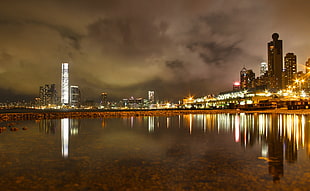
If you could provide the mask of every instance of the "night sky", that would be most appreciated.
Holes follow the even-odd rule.
[[[0,7],[0,101],[35,98],[39,96],[39,86],[55,83],[60,93],[61,62],[66,62],[70,63],[70,84],[80,86],[83,100],[89,99],[98,100],[101,92],[107,92],[110,100],[115,100],[131,97],[147,97],[147,90],[155,90],[156,99],[176,101],[190,94],[199,96],[231,90],[233,81],[239,80],[239,72],[244,66],[248,69],[253,69],[257,77],[259,73],[259,64],[267,59],[267,42],[271,41],[271,33],[278,32],[283,43],[283,53],[292,52],[297,54],[298,70],[303,70],[302,66],[310,55],[310,10],[310,1],[306,0],[149,0],[58,0],[51,1],[33,0],[23,1],[19,0],[3,0]]]

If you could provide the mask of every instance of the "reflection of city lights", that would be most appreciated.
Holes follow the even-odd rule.
[[[155,127],[154,116],[149,116],[148,119],[148,131],[150,132],[154,132]]]
[[[169,128],[170,128],[170,117],[167,117],[166,120],[166,127]]]
[[[235,142],[239,142],[240,140],[240,125],[239,122],[240,124],[240,119],[239,115],[236,115],[235,118]]]
[[[192,114],[190,114],[189,117],[189,123],[190,135],[192,132]]]

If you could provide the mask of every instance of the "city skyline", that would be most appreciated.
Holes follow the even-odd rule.
[[[70,83],[78,85],[85,99],[99,99],[101,92],[107,92],[110,99],[117,100],[132,96],[138,97],[142,96],[146,97],[149,90],[154,90],[158,98],[162,100],[169,99],[175,100],[180,99],[190,93],[197,96],[212,94],[231,89],[232,81],[239,81],[239,73],[242,67],[251,68],[258,75],[260,62],[268,62],[267,58],[266,43],[270,42],[270,36],[274,33],[278,33],[283,41],[283,56],[292,51],[298,58],[297,68],[299,72],[310,56],[310,41],[307,37],[307,32],[309,27],[307,22],[308,14],[306,7],[310,2],[300,0],[295,3],[288,1],[232,1],[228,3],[224,1],[176,1],[162,2],[152,1],[148,2],[138,1],[129,2],[120,0],[116,2],[100,1],[95,1],[90,4],[83,1],[65,1],[43,2],[34,0],[29,2],[14,1],[4,2],[0,9],[2,16],[0,20],[0,70],[1,74],[0,87],[0,101],[30,99],[38,96],[38,87],[44,84],[56,84],[57,92],[60,92],[60,73],[59,64],[63,62],[70,62]]]

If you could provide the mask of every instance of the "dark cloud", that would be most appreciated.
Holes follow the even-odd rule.
[[[178,60],[174,60],[170,61],[166,61],[166,66],[171,69],[174,70],[176,70],[184,68],[184,63],[182,61]]]
[[[230,90],[232,82],[239,79],[239,72],[242,67],[252,68],[257,73],[259,63],[266,60],[266,43],[271,40],[271,33],[278,32],[284,43],[284,52],[294,52],[298,57],[299,61],[302,65],[309,56],[310,43],[308,39],[308,32],[310,27],[307,22],[310,15],[307,9],[308,1],[304,0],[298,0],[293,3],[288,0],[262,1],[246,0],[177,0],[160,0],[154,1],[134,0],[130,1],[124,0],[99,0],[87,1],[83,0],[51,1],[43,1],[33,0],[25,1],[12,0],[2,2],[0,9],[0,95],[8,95],[7,91],[13,95],[38,95],[38,90],[40,85],[55,83],[59,90],[61,62],[70,62],[70,83],[80,86],[84,99],[97,99],[101,92],[107,92],[111,98],[119,99],[132,96],[145,97],[148,90],[155,90],[157,95],[164,99],[176,99],[181,98],[189,93],[200,95]]]

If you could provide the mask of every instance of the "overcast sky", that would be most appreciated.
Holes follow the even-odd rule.
[[[58,0],[51,1],[32,0],[2,0],[0,9],[0,101],[27,98],[39,97],[39,86],[55,83],[59,93],[61,74],[61,62],[68,62],[70,66],[70,84],[79,86],[84,100],[89,99],[98,100],[101,92],[107,92],[109,98],[115,100],[132,96],[137,97],[147,97],[147,90],[155,90],[156,98],[164,100],[176,100],[181,99],[190,93],[196,96],[203,96],[211,93],[216,94],[222,91],[231,90],[233,81],[239,80],[239,72],[244,66],[248,69],[253,69],[257,77],[259,73],[259,64],[267,59],[267,42],[271,41],[272,33],[277,32],[283,41],[284,53],[291,52],[297,54],[298,70],[303,70],[302,66],[310,55],[310,10],[310,1],[306,0],[156,0]]]

